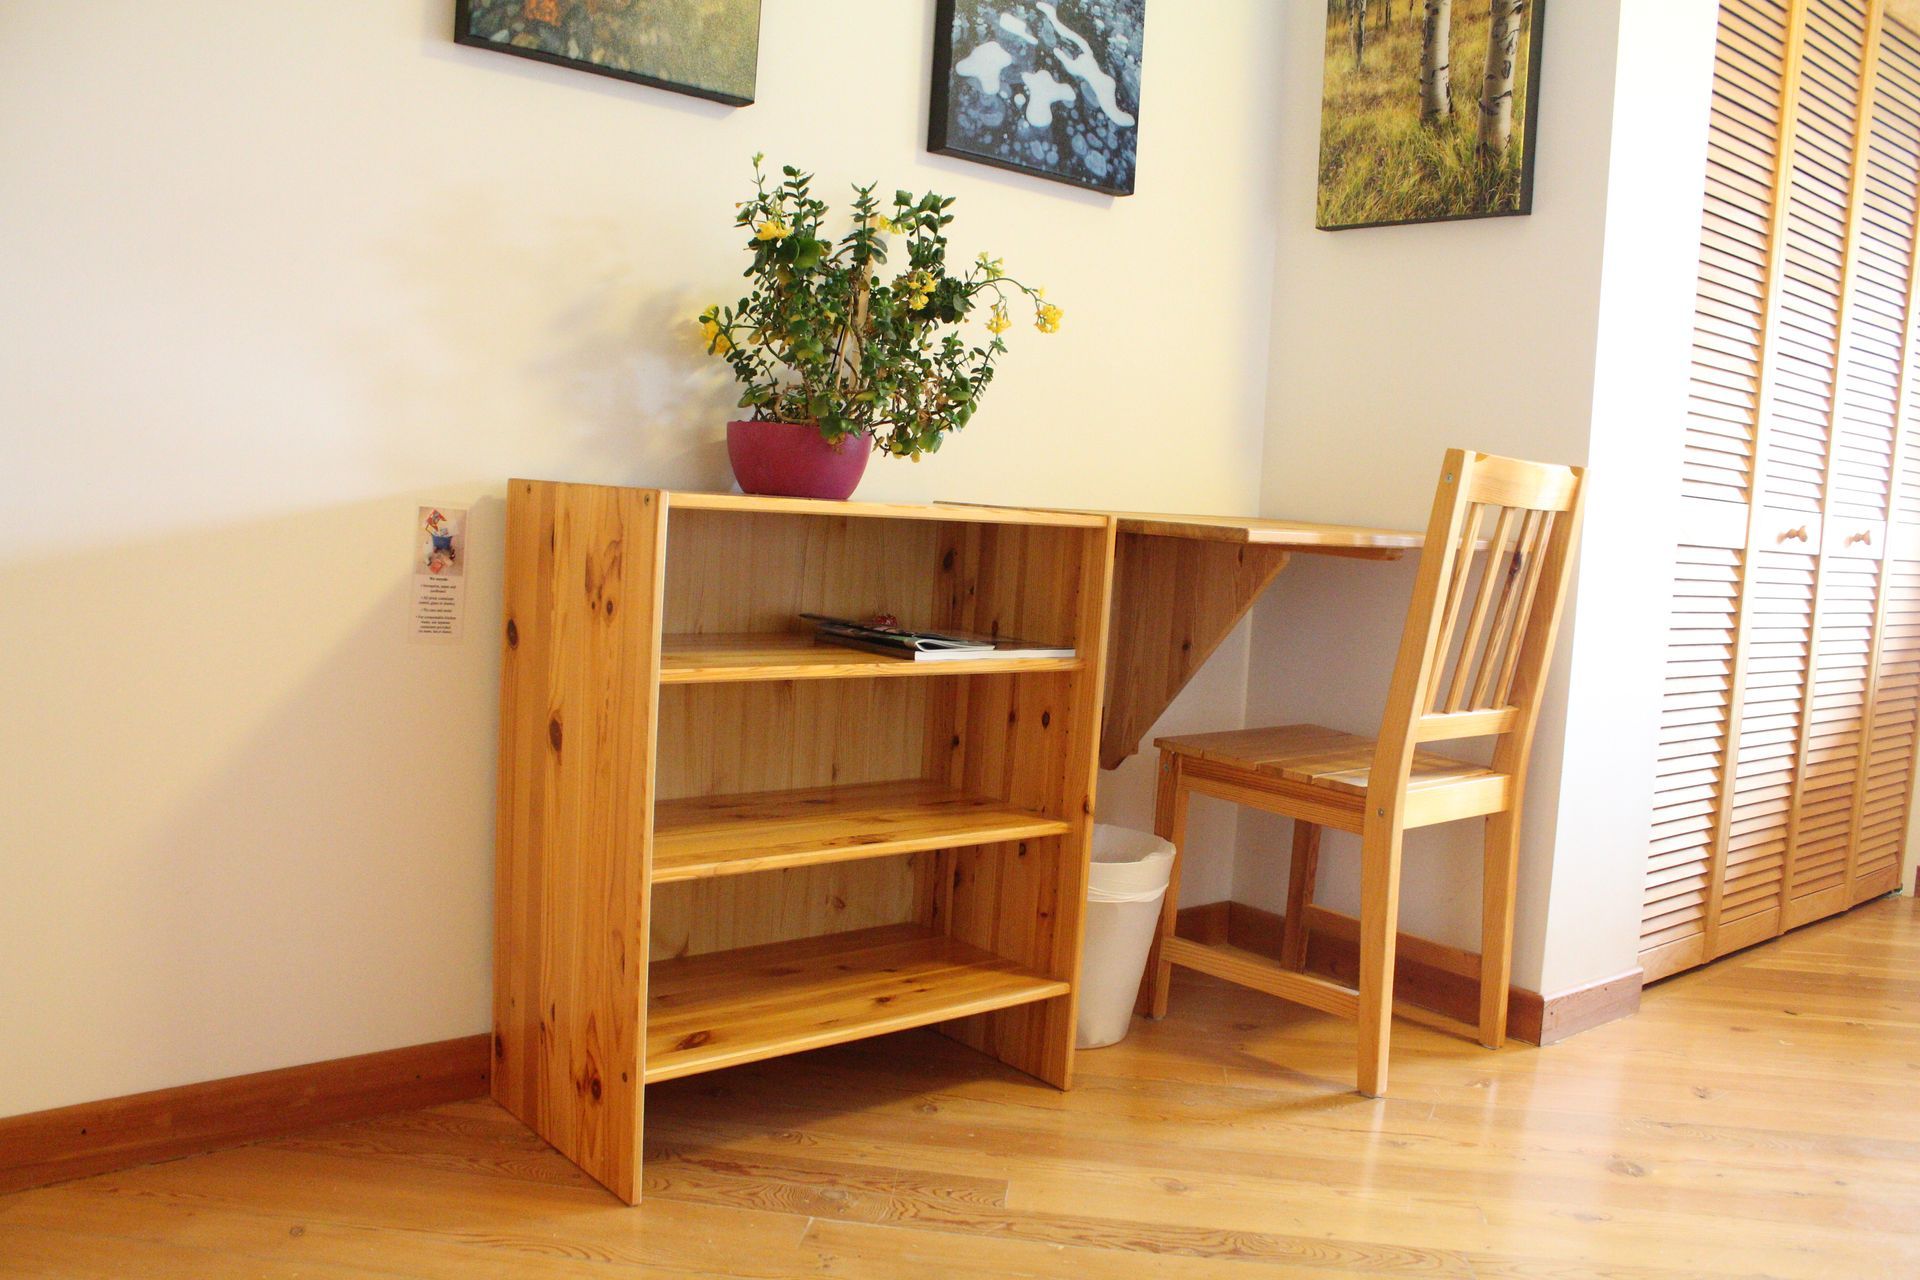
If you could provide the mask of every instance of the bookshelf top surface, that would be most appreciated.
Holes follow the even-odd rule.
[[[1021,509],[1007,507],[853,501],[838,501],[746,495],[671,491],[666,493],[669,510],[684,509],[811,515],[954,522],[1011,524],[1098,528],[1107,522],[1101,513]]]
[[[842,501],[651,489],[642,486],[633,491],[658,493],[670,510],[692,510],[908,520],[955,523],[998,524],[1100,529],[1109,522],[1103,513],[969,505]],[[516,478],[509,483],[516,485],[552,485],[564,488],[620,488],[560,481],[541,481]]]

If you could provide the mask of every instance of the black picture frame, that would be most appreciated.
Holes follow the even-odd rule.
[[[1124,182],[1109,182],[1037,164],[1024,163],[976,146],[968,146],[955,127],[953,85],[954,67],[953,33],[958,0],[936,0],[928,138],[928,151],[1118,197],[1131,196],[1136,188],[1138,149],[1136,141],[1132,161],[1126,166]],[[1132,107],[1136,131],[1142,93],[1136,91]],[[1145,0],[1140,0],[1142,33],[1144,29]]]
[[[474,33],[472,0],[455,0],[454,39],[459,44],[493,51],[678,93],[736,107],[753,105],[757,88],[758,33],[761,19],[762,0],[742,0],[754,6],[755,46],[755,86],[746,95],[739,95],[706,86],[686,83],[535,48],[520,47]]]
[[[1316,207],[1316,229],[1330,233],[1388,227],[1419,225],[1529,216],[1533,213],[1540,96],[1543,77],[1541,73],[1547,0],[1529,0],[1526,41],[1527,75],[1525,116],[1522,131],[1521,180],[1519,197],[1515,208],[1393,219],[1383,219],[1328,225],[1321,223]],[[1316,184],[1316,206],[1318,201],[1318,188]]]

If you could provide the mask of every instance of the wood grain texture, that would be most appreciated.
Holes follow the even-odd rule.
[[[661,800],[912,780],[936,775],[927,761],[928,739],[945,724],[938,710],[960,695],[953,682],[883,679],[676,685],[662,686],[656,784]],[[715,732],[723,726],[751,726],[751,732]]]
[[[317,1125],[352,1120],[487,1095],[491,1036],[480,1035],[228,1078],[0,1119],[0,1193],[282,1136]]]
[[[1179,910],[1178,933],[1201,943],[1230,946],[1352,986],[1357,981],[1359,921],[1318,906],[1308,908],[1302,932],[1306,953],[1304,963],[1295,967],[1288,958],[1286,918],[1248,904],[1224,901]],[[1414,1017],[1422,1009],[1446,1019],[1450,1028],[1473,1027],[1480,1013],[1480,956],[1401,932],[1398,941],[1393,993],[1396,1016]],[[1638,1011],[1645,977],[1636,969],[1606,980],[1547,996],[1523,987],[1508,987],[1509,1036],[1532,1045],[1552,1044]]]
[[[1246,980],[1272,994],[1293,990],[1311,1007],[1353,1015],[1357,1024],[1359,1089],[1379,1097],[1386,1086],[1396,960],[1403,832],[1422,826],[1484,816],[1481,999],[1473,1024],[1483,1045],[1497,1049],[1507,1033],[1519,820],[1532,739],[1576,547],[1584,486],[1580,469],[1453,449],[1443,458],[1420,563],[1378,737],[1369,739],[1316,725],[1291,725],[1161,738],[1162,814],[1181,811],[1178,797],[1189,789],[1292,818],[1295,822],[1359,832],[1362,848],[1357,999],[1350,1004],[1319,985],[1290,983],[1234,955],[1189,944],[1169,945],[1179,893],[1176,878],[1161,916],[1156,964],[1144,977],[1141,1006],[1157,1014],[1165,1007],[1169,962]],[[1495,737],[1490,765],[1471,764],[1419,749],[1420,741],[1474,734]],[[1297,850],[1291,898],[1311,904],[1318,859]],[[1303,949],[1297,936],[1281,952],[1298,960]]]
[[[515,481],[509,485],[495,934],[495,1066],[493,1097],[629,1202],[637,1197],[648,941],[646,907],[651,845],[659,618],[666,512],[658,491]]]
[[[921,885],[939,854],[925,852],[878,859],[847,861],[762,872],[752,876],[726,876],[667,882],[655,886],[649,901],[650,960],[658,962],[815,936],[927,920]]]
[[[1065,835],[954,851],[943,872],[941,926],[954,937],[1015,961],[1034,972],[1073,985],[1068,997],[948,1023],[946,1033],[1061,1089],[1071,1086],[1087,870],[1095,807],[1100,720],[1115,552],[1113,527],[1076,534],[1075,543],[1042,542],[1037,531],[980,525],[949,541],[941,557],[944,609],[940,623],[982,633],[1073,634],[1088,661],[1075,671],[987,677],[965,682],[962,696],[949,706],[952,751],[944,764],[949,777],[967,793],[1003,797],[1014,807],[1059,818],[1070,825]],[[942,755],[935,740],[929,760]]]
[[[1171,964],[1195,970],[1347,1019],[1358,1015],[1358,994],[1355,987],[1285,968],[1277,961],[1228,944],[1203,945],[1176,936],[1163,941],[1163,956]]]
[[[1361,554],[1369,558],[1396,559],[1407,550],[1419,550],[1422,538],[1420,531],[1323,524],[1291,520],[1254,517],[1113,512],[1120,533],[1258,545],[1313,552],[1338,551]]]
[[[967,795],[936,781],[890,781],[852,786],[700,797],[661,802],[655,810],[654,884],[1064,834],[1069,823],[1020,810],[986,797]]]
[[[929,1022],[1050,1084],[1069,1084],[1113,534],[1104,517],[809,502],[516,482],[510,502],[498,925],[498,1099],[622,1198],[637,1202],[644,1084]],[[952,627],[1077,649],[1076,658],[917,664],[811,642],[800,613],[895,614],[905,625]]]
[[[1197,974],[1179,973],[1171,1014],[1082,1059],[1072,1093],[1046,1090],[922,1030],[651,1087],[644,1206],[628,1210],[496,1106],[481,1099],[320,1128],[266,1143],[0,1198],[0,1275],[91,1279],[224,1280],[241,1277],[583,1280],[633,1277],[880,1280],[919,1275],[951,1280],[1390,1276],[1540,1280],[1900,1277],[1920,1271],[1920,1117],[1907,1102],[1920,1045],[1920,919],[1911,900],[1884,901],[1649,990],[1641,1013],[1543,1051],[1515,1045],[1494,1053],[1415,1025],[1400,1031],[1394,1099],[1367,1101],[1347,1091],[1352,1037],[1347,1023]],[[1817,998],[1833,1016],[1804,1015]]]
[[[1105,513],[1064,511],[1055,509],[1015,508],[973,504],[926,504],[853,501],[833,501],[724,493],[670,491],[671,506],[682,511],[715,511],[743,514],[770,513],[792,516],[814,516],[824,518],[857,517],[865,520],[886,519],[906,521],[1067,527],[1098,530],[1106,525]]]
[[[1102,768],[1113,769],[1138,749],[1139,742],[1288,562],[1288,548],[1198,537],[1128,532],[1118,534],[1115,553],[1113,617],[1100,756]]]
[[[1374,739],[1310,723],[1159,738],[1155,746],[1249,772],[1270,773],[1287,780],[1362,797],[1367,792],[1375,745]],[[1413,755],[1408,784],[1410,790],[1443,789],[1493,776],[1490,767],[1454,760],[1436,753],[1417,751]]]
[[[1357,553],[1369,558],[1394,559],[1406,551],[1419,549],[1423,540],[1421,531],[1318,523],[1281,518],[1205,514],[1056,509],[1065,514],[1112,517],[1119,533],[1266,545],[1302,550]],[[952,504],[972,509],[971,504]]]
[[[1068,981],[1041,977],[1010,960],[917,925],[903,925],[717,953],[654,965],[649,994],[647,1079],[650,1083],[1068,994]]]
[[[1076,670],[1083,664],[1081,658],[984,658],[942,662],[915,662],[888,655],[817,642],[810,634],[749,633],[736,635],[668,635],[663,642],[661,680],[669,684],[717,682],[892,678],[945,678],[1014,672]]]

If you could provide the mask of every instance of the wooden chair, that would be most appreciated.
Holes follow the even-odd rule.
[[[1485,817],[1483,910],[1477,1039],[1495,1049],[1505,1040],[1520,812],[1531,741],[1576,541],[1583,484],[1582,470],[1454,450],[1446,455],[1378,739],[1305,724],[1158,739],[1160,767],[1156,828],[1180,850],[1184,842],[1189,797],[1196,792],[1293,818],[1292,869],[1279,963],[1231,946],[1206,945],[1175,936],[1180,861],[1178,851],[1141,997],[1142,1012],[1164,1016],[1172,965],[1181,965],[1357,1021],[1359,1091],[1381,1097],[1386,1087],[1403,834],[1407,829],[1476,817]],[[1308,928],[1323,826],[1358,834],[1363,842],[1358,989],[1305,973]],[[1467,763],[1422,749],[1425,743],[1496,737],[1490,765]]]

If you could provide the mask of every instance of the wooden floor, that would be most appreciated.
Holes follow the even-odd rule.
[[[1167,1021],[1141,1025],[1124,1045],[1082,1055],[1078,1089],[1061,1095],[922,1031],[650,1088],[646,1205],[627,1211],[488,1102],[445,1106],[0,1198],[0,1275],[86,1278],[359,1277],[864,1277],[963,1278],[1415,1275],[1425,1277],[1920,1276],[1920,922],[1911,899],[1893,899],[1654,988],[1641,1014],[1550,1048],[1489,1052],[1409,1024],[1395,1029],[1393,1099],[1373,1102],[1352,1094],[1349,1026],[1198,976],[1182,974]]]

